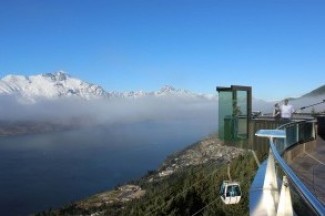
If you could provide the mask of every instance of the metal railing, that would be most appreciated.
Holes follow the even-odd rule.
[[[316,139],[315,125],[315,121],[295,121],[282,125],[275,130],[269,132],[271,133],[262,135],[269,138],[270,142],[269,143],[271,151],[278,166],[287,177],[291,185],[296,193],[298,197],[297,199],[301,199],[305,204],[306,208],[309,213],[313,212],[314,215],[325,215],[325,210],[324,206],[316,197],[305,185],[295,173],[289,166],[283,158],[283,154],[290,148],[299,143],[305,143]],[[274,131],[282,132],[286,136],[282,136],[273,135]],[[255,134],[258,136],[259,131]]]

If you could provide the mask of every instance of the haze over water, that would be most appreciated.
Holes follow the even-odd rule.
[[[156,169],[169,154],[182,149],[216,130],[216,121],[208,121],[206,117],[200,120],[192,119],[181,121],[151,121],[114,125],[92,127],[70,131],[36,135],[28,135],[12,137],[0,137],[0,205],[1,213],[7,215],[24,215],[51,208],[56,208],[99,192],[110,189],[117,185],[145,175],[148,170]]]

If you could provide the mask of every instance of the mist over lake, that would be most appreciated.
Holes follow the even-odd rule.
[[[91,195],[114,187],[145,175],[148,170],[156,169],[168,155],[183,148],[216,131],[217,127],[216,104],[212,103],[208,106],[195,110],[179,112],[179,110],[171,115],[160,116],[156,119],[146,118],[142,121],[131,121],[120,123],[108,123],[76,130],[30,135],[25,135],[9,137],[0,137],[0,208],[2,213],[6,215],[24,215],[41,211],[50,208],[56,208]]]
[[[0,136],[0,205],[1,213],[5,215],[25,215],[52,208],[57,208],[75,201],[80,200],[97,193],[105,191],[145,175],[148,170],[157,169],[167,156],[176,151],[181,150],[208,135],[217,131],[218,113],[218,100],[198,97],[154,97],[150,96],[135,99],[97,100],[86,101],[74,98],[53,100],[40,100],[35,103],[22,103],[7,96],[0,97],[0,101],[7,106],[0,106],[0,120],[9,121],[44,121],[60,123],[81,118],[80,125],[73,129],[54,132],[12,136]],[[254,101],[253,109],[264,112],[272,112],[273,104],[261,101]],[[320,100],[317,98],[309,101],[302,100],[292,101],[296,108]]]

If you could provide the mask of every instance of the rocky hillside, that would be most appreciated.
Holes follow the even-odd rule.
[[[188,166],[194,166],[207,163],[212,161],[219,164],[223,164],[231,162],[233,158],[235,158],[240,155],[244,154],[244,150],[242,149],[231,146],[227,146],[223,145],[222,141],[220,141],[216,135],[212,135],[194,144],[182,151],[169,156],[158,170],[158,175],[160,177],[172,174],[173,173]],[[151,177],[156,178],[157,176],[153,176]]]

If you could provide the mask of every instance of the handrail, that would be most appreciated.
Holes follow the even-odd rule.
[[[270,147],[274,156],[275,160],[276,160],[283,171],[288,177],[295,186],[298,191],[300,195],[302,195],[306,202],[310,204],[317,214],[321,215],[325,215],[325,209],[323,205],[307,188],[303,183],[295,174],[282,158],[278,152],[274,144],[272,139],[270,139]]]
[[[265,136],[265,134],[261,135],[261,131],[263,131],[262,129],[255,134],[260,136],[269,137],[270,143],[270,148],[274,157],[275,161],[276,160],[283,171],[291,181],[299,194],[314,210],[318,215],[325,215],[325,208],[323,204],[315,197],[315,195],[310,192],[305,185],[297,176],[293,171],[287,164],[280,154],[279,153],[273,140],[275,137],[282,138],[284,138],[282,136],[274,135],[274,133],[272,137],[272,132],[273,134],[275,130],[270,130],[270,132],[269,136]],[[277,128],[277,130],[284,130],[289,126],[304,123],[315,122],[313,121],[295,121],[297,122],[292,122],[282,125]],[[287,146],[284,150],[285,150],[290,146]]]
[[[298,125],[296,124],[307,122],[306,120],[295,120],[297,121],[292,121],[281,125],[278,127],[276,128],[279,129],[284,129],[289,126],[292,125]],[[314,122],[312,121],[307,121],[310,122]]]

